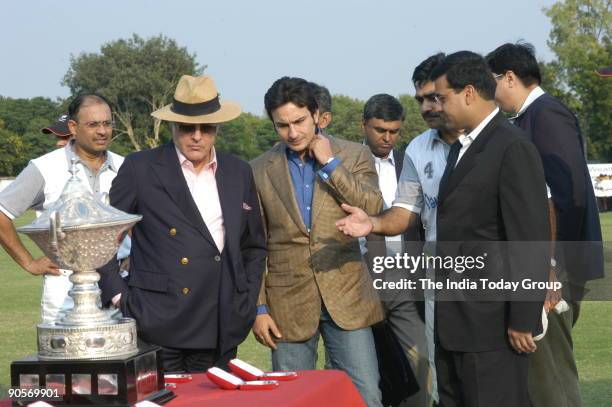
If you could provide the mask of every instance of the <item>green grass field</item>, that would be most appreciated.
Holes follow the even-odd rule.
[[[2,280],[2,299],[0,303],[0,325],[2,332],[0,336],[0,398],[5,396],[5,390],[10,384],[10,361],[36,352],[36,326],[40,318],[40,300],[42,284],[42,278],[31,276],[19,268],[4,251],[0,249],[0,273]],[[584,302],[580,318],[574,330],[575,355],[581,379],[582,395],[585,407],[602,407],[612,405],[612,302]],[[269,368],[270,364],[269,352],[255,341],[251,335],[239,348],[239,355],[242,359],[264,368]],[[604,240],[608,242],[612,241],[612,213],[604,213],[601,217]],[[17,225],[27,224],[32,220],[33,212],[17,220]],[[27,246],[36,256],[41,253],[29,239],[24,237]],[[324,358],[320,353],[319,366]],[[612,257],[607,255],[607,260],[612,262]]]

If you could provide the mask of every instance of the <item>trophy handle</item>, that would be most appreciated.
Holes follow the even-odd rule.
[[[64,239],[65,235],[61,228],[59,213],[56,211],[52,211],[49,218],[50,220],[50,244],[53,251],[56,256],[59,254],[58,241]]]

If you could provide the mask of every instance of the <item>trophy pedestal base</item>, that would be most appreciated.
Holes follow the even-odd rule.
[[[84,359],[88,360],[101,359],[120,359],[127,358],[137,353],[137,332],[135,320],[128,318],[114,319],[110,317],[111,311],[100,311],[106,318],[104,323],[97,325],[93,323],[89,325],[73,325],[39,324],[37,328],[38,344],[38,358],[42,360],[67,360]]]
[[[155,346],[140,347],[137,354],[122,359],[78,360],[43,360],[34,354],[11,363],[11,386],[17,390],[13,398],[13,406],[23,406],[39,400],[55,405],[87,406],[94,405],[117,406],[130,406],[139,401],[148,400],[161,404],[176,396],[165,388],[160,347]]]

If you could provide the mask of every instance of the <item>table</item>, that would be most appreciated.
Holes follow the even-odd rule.
[[[254,407],[260,406],[273,407],[279,406],[288,407],[365,407],[365,404],[357,390],[346,373],[336,370],[316,370],[314,371],[300,371],[298,379],[293,381],[281,382],[279,387],[273,390],[222,390],[208,380],[204,374],[195,374],[192,382],[180,384],[172,391],[178,396],[164,406],[173,407],[211,406]]]
[[[170,407],[218,406],[239,407],[256,407],[260,406],[273,407],[366,407],[362,398],[346,373],[338,370],[316,370],[312,371],[300,371],[298,379],[281,383],[275,390],[222,390],[208,380],[205,374],[193,374],[193,382],[178,384],[172,391],[178,396],[163,406]],[[11,407],[10,400],[0,400],[0,407]]]

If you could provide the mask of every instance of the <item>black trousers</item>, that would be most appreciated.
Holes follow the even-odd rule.
[[[164,371],[167,373],[172,372],[187,372],[191,373],[204,372],[209,368],[215,366],[228,371],[228,362],[237,356],[237,348],[234,348],[221,355],[217,349],[186,349],[165,347],[161,346],[162,350],[162,358]],[[139,345],[149,345],[151,344],[139,339]]]
[[[509,348],[484,352],[458,352],[445,350],[437,343],[435,360],[440,401],[439,407],[531,407],[528,392],[528,355],[518,354]]]

